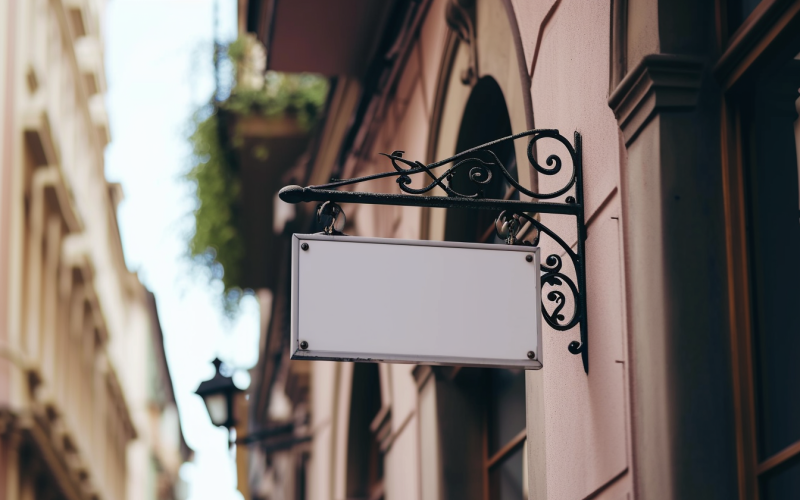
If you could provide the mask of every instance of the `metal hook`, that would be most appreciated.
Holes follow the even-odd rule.
[[[523,220],[523,217],[516,213],[510,211],[510,218],[508,211],[502,211],[495,221],[495,226],[496,232],[499,237],[504,239],[506,244],[513,245],[520,244],[537,246],[539,241],[540,233],[537,227],[533,226],[534,234],[532,241],[521,241],[519,237],[524,237],[531,230],[531,223]],[[539,221],[541,216],[537,213],[532,216],[525,215]]]
[[[340,231],[346,226],[346,215],[340,206],[334,202],[326,201],[320,205],[317,211],[317,219],[319,223],[323,224],[323,230],[326,235],[340,235],[345,234]],[[338,218],[341,214],[341,219]]]
[[[510,213],[510,218],[508,211],[503,211],[498,216],[495,222],[495,227],[497,235],[501,238],[505,239],[506,244],[513,245],[516,243],[516,237],[520,227],[519,215],[515,213]]]

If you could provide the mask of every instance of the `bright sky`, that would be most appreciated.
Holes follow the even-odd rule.
[[[195,453],[194,463],[185,465],[180,473],[189,484],[189,500],[222,500],[242,498],[235,488],[235,467],[227,446],[225,431],[212,426],[201,399],[193,393],[199,383],[213,375],[212,359],[216,356],[238,368],[249,368],[257,362],[258,328],[258,305],[254,299],[244,302],[239,319],[234,324],[225,319],[219,306],[219,291],[186,259],[186,241],[193,228],[191,187],[184,182],[181,175],[189,168],[189,149],[186,139],[193,110],[209,99],[213,90],[212,44],[214,0],[109,0],[104,27],[106,42],[107,99],[112,139],[106,153],[107,178],[122,183],[126,198],[118,213],[128,267],[138,272],[143,283],[156,294],[167,354],[186,440]],[[236,14],[235,0],[219,0],[219,31],[222,42],[235,38]]]

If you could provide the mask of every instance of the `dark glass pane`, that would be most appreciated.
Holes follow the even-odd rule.
[[[524,482],[524,462],[523,457],[524,451],[524,447],[520,446],[517,451],[495,466],[490,472],[490,500],[526,500],[527,497]]]
[[[760,4],[762,0],[731,0],[728,2],[729,32],[733,33],[755,9]]]
[[[796,500],[800,498],[800,460],[795,460],[793,464],[777,472],[770,474],[761,480],[761,500]]]
[[[511,124],[504,97],[501,88],[493,78],[486,76],[480,79],[473,89],[464,111],[457,141],[455,152],[461,152],[512,134]],[[448,209],[445,233],[445,239],[449,241],[483,242],[488,229],[493,225],[496,214],[486,210],[466,209]],[[469,162],[462,165],[448,182],[449,187],[459,193],[467,195],[478,195],[483,198],[503,199],[511,186],[497,168],[491,166],[492,178],[487,184],[476,184],[470,177],[470,172],[479,162]],[[496,159],[487,153],[476,153],[474,157],[488,163],[495,163],[498,159],[513,177],[517,177],[517,165],[513,142],[504,142],[490,148]],[[495,234],[491,231],[487,242],[492,242]],[[513,199],[518,199],[518,193],[514,193]],[[444,166],[438,172],[444,172]]]
[[[526,424],[525,375],[523,370],[514,371],[497,369],[489,372],[490,409],[489,420],[489,453],[490,457],[525,429]]]
[[[348,498],[369,498],[371,492],[382,483],[383,471],[383,457],[375,435],[370,428],[381,407],[380,379],[378,365],[370,363],[356,363],[353,370],[352,389],[353,396],[350,402],[350,416],[347,443],[347,468],[346,485]]]
[[[800,82],[800,61],[793,58],[793,51],[778,64],[762,72],[755,85],[750,108],[743,110],[743,122],[750,135],[745,137],[744,146],[747,168],[750,205],[749,242],[752,260],[754,348],[758,410],[759,454],[761,461],[800,439],[800,400],[796,388],[800,375],[800,364],[796,360],[800,349],[800,203],[798,176],[797,110]]]

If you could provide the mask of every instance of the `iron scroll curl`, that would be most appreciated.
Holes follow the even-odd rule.
[[[448,158],[428,164],[406,159],[402,150],[395,151],[390,154],[380,153],[389,159],[395,170],[349,179],[337,180],[321,185],[313,185],[306,188],[315,190],[336,188],[389,177],[397,177],[397,182],[401,191],[413,195],[422,195],[430,192],[436,187],[440,187],[450,197],[481,199],[480,193],[464,194],[449,186],[449,181],[465,168],[469,167],[468,177],[475,185],[486,185],[498,174],[520,193],[535,199],[544,200],[557,198],[571,189],[576,183],[579,168],[576,149],[555,129],[534,129],[490,142],[464,151]],[[545,138],[551,138],[563,145],[571,159],[572,172],[564,186],[550,193],[540,193],[529,190],[520,184],[491,148],[501,143],[513,141],[525,137],[530,137],[526,150],[528,160],[536,171],[542,175],[553,176],[561,172],[564,162],[558,154],[549,155],[546,161],[547,167],[542,166],[536,159],[535,150],[538,141]],[[429,183],[419,188],[410,187],[412,183],[412,175],[424,174],[430,179]],[[434,170],[448,164],[453,165],[438,175]],[[496,169],[497,174],[492,172]]]
[[[545,296],[548,301],[556,304],[551,312],[541,303],[542,315],[546,323],[552,328],[559,331],[568,331],[584,320],[584,312],[580,306],[581,294],[576,284],[569,276],[562,272],[563,262],[561,256],[551,253],[540,267],[542,272],[541,281],[543,292],[546,284],[553,288]],[[570,258],[577,271],[579,263],[579,255],[561,238],[546,226],[536,219],[525,213],[512,213],[502,212],[498,217],[495,225],[498,235],[502,238],[516,240],[516,234],[524,231],[522,223],[512,224],[503,223],[507,220],[525,221],[536,229],[536,236],[532,242],[525,242],[533,245],[537,245],[542,234],[547,235],[563,249],[565,255]],[[562,312],[567,304],[565,292],[557,287],[565,288],[570,294],[573,306],[571,315],[568,320]],[[572,354],[579,354],[584,346],[579,342],[571,342],[568,349]]]
[[[508,136],[464,151],[445,159],[427,164],[405,158],[402,150],[383,155],[390,160],[393,170],[349,179],[333,180],[326,184],[305,187],[287,186],[278,194],[285,203],[326,202],[327,210],[337,203],[347,203],[493,210],[499,213],[495,225],[498,235],[509,244],[537,244],[543,234],[555,242],[562,252],[549,255],[541,265],[542,315],[548,326],[558,331],[567,331],[579,326],[580,341],[570,341],[568,352],[581,355],[584,368],[588,374],[588,336],[586,308],[585,247],[586,231],[584,217],[581,135],[575,131],[573,144],[555,129],[535,129]],[[567,179],[558,189],[543,193],[530,190],[522,185],[494,151],[495,146],[527,137],[526,157],[537,175],[552,177],[560,174]],[[536,214],[566,215],[575,217],[577,241],[575,250],[556,233],[540,221]],[[402,194],[360,192],[336,189],[385,178],[395,178]],[[532,201],[489,198],[485,191],[495,177],[499,177],[520,194],[529,197]],[[541,165],[537,158],[537,145],[544,140],[554,141],[565,153],[551,153]],[[572,263],[575,280],[565,273],[563,256]],[[534,241],[524,241],[519,237],[528,231],[534,227],[536,235]],[[431,195],[439,187],[447,196]],[[415,177],[424,180],[415,186]],[[545,308],[545,298],[550,306]],[[563,174],[569,167],[568,176]]]

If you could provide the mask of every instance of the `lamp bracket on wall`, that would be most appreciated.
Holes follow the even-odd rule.
[[[405,159],[401,150],[387,155],[395,170],[351,179],[335,180],[327,184],[307,187],[287,186],[280,191],[279,197],[287,203],[321,202],[318,213],[327,234],[339,234],[343,227],[338,218],[342,213],[339,203],[492,210],[500,213],[495,222],[495,232],[508,244],[538,246],[543,234],[558,246],[558,251],[549,255],[541,266],[542,315],[549,326],[557,331],[566,331],[579,326],[580,341],[571,341],[568,347],[569,353],[581,355],[585,370],[588,374],[588,351],[585,264],[585,243],[586,235],[582,171],[581,136],[575,131],[573,144],[554,129],[535,129],[499,139],[467,150],[445,159],[428,164]],[[499,144],[528,137],[527,158],[535,171],[553,180],[567,179],[559,188],[543,193],[531,191],[520,185],[492,149]],[[575,218],[576,238],[575,250],[561,237],[541,221],[541,214],[570,216]],[[403,194],[390,194],[337,190],[342,187],[385,178],[394,178]],[[527,201],[512,199],[493,199],[485,197],[484,191],[495,176],[501,176],[512,188],[509,193],[544,201]],[[564,170],[562,158],[555,152],[548,155],[544,166],[537,161],[538,142],[547,140],[548,151],[566,150],[572,165],[572,171]],[[572,262],[572,273],[562,268],[564,255]],[[447,196],[428,195],[437,188],[441,189]],[[573,313],[568,316],[564,314],[565,307]],[[539,177],[540,184],[547,178]]]

